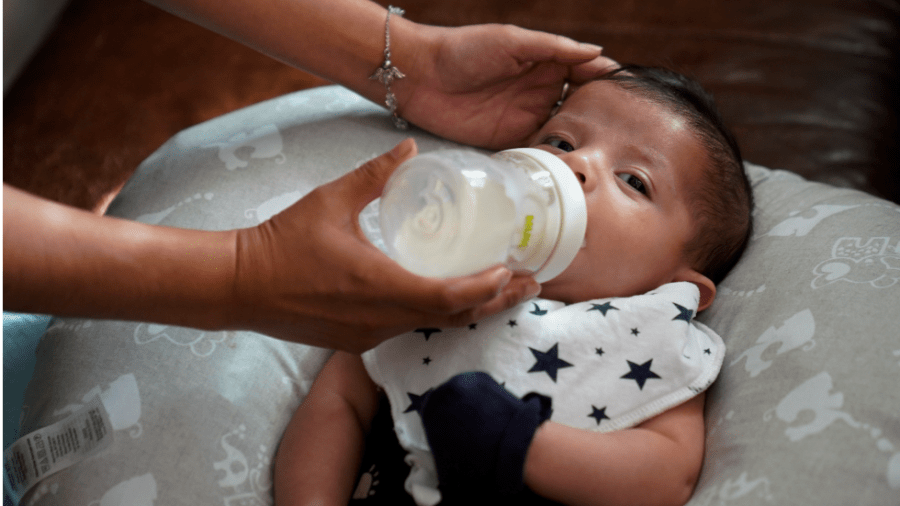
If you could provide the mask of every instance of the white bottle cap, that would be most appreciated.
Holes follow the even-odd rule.
[[[546,263],[534,274],[535,281],[541,283],[551,280],[563,272],[571,263],[583,245],[587,226],[587,214],[585,196],[579,180],[569,166],[556,156],[543,150],[532,148],[518,148],[504,151],[498,154],[504,157],[515,159],[526,159],[543,167],[552,175],[557,190],[561,213],[559,237],[555,245],[546,242],[544,246],[553,250],[545,253],[547,257]]]

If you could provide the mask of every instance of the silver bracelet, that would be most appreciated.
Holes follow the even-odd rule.
[[[396,97],[391,90],[391,86],[394,80],[406,77],[397,67],[392,66],[391,62],[390,43],[390,34],[389,25],[391,14],[395,14],[401,16],[406,12],[402,9],[394,6],[389,6],[385,23],[385,38],[384,61],[382,64],[369,79],[377,80],[385,86],[387,92],[386,95],[385,103],[392,115],[392,120],[396,128],[400,130],[406,130],[409,123],[397,115],[397,101]]]

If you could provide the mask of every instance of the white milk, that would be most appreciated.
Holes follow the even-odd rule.
[[[475,187],[459,182],[452,192],[468,205],[455,208],[454,203],[446,200],[429,202],[415,214],[405,218],[392,243],[396,259],[410,271],[420,275],[432,277],[448,277],[466,275],[506,261],[510,233],[515,227],[516,210],[514,202],[507,196],[503,187],[497,182],[489,180],[481,187]],[[432,190],[439,193],[444,189],[445,182],[438,180]]]
[[[382,196],[379,219],[382,235],[389,255],[406,269],[416,274],[432,277],[451,277],[472,274],[501,263],[513,269],[533,272],[539,283],[551,279],[567,267],[583,243],[586,220],[584,196],[577,178],[560,159],[548,153],[532,149],[507,150],[490,157],[471,151],[449,150],[420,155],[405,162],[391,177]]]

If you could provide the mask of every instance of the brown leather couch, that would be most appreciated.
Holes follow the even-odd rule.
[[[394,0],[410,19],[431,24],[512,23],[604,45],[607,55],[620,61],[668,66],[696,77],[715,94],[729,123],[733,126],[748,160],[770,167],[788,169],[814,180],[857,188],[900,203],[900,165],[898,161],[898,34],[900,3],[896,0],[683,0],[606,1],[594,0]],[[94,0],[72,0],[56,28],[4,99],[4,180],[38,194],[81,207],[96,209],[104,194],[122,183],[142,159],[181,129],[237,108],[323,82],[136,0],[111,3]]]
[[[808,179],[856,188],[900,203],[900,143],[898,137],[898,99],[900,87],[900,62],[898,32],[900,25],[900,2],[893,0],[655,0],[602,2],[597,0],[507,1],[461,0],[438,2],[431,0],[399,0],[410,19],[431,24],[452,25],[486,22],[510,23],[560,34],[602,45],[606,55],[619,61],[666,66],[698,78],[715,96],[726,119],[736,133],[746,159],[762,165],[795,171]]]

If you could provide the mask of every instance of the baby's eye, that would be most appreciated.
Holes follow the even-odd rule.
[[[571,152],[575,150],[574,146],[568,142],[564,140],[556,138],[552,138],[545,142],[552,147],[559,149],[566,152]]]
[[[616,175],[621,179],[627,184],[642,194],[647,195],[647,188],[643,181],[635,175],[628,173],[620,173]]]

